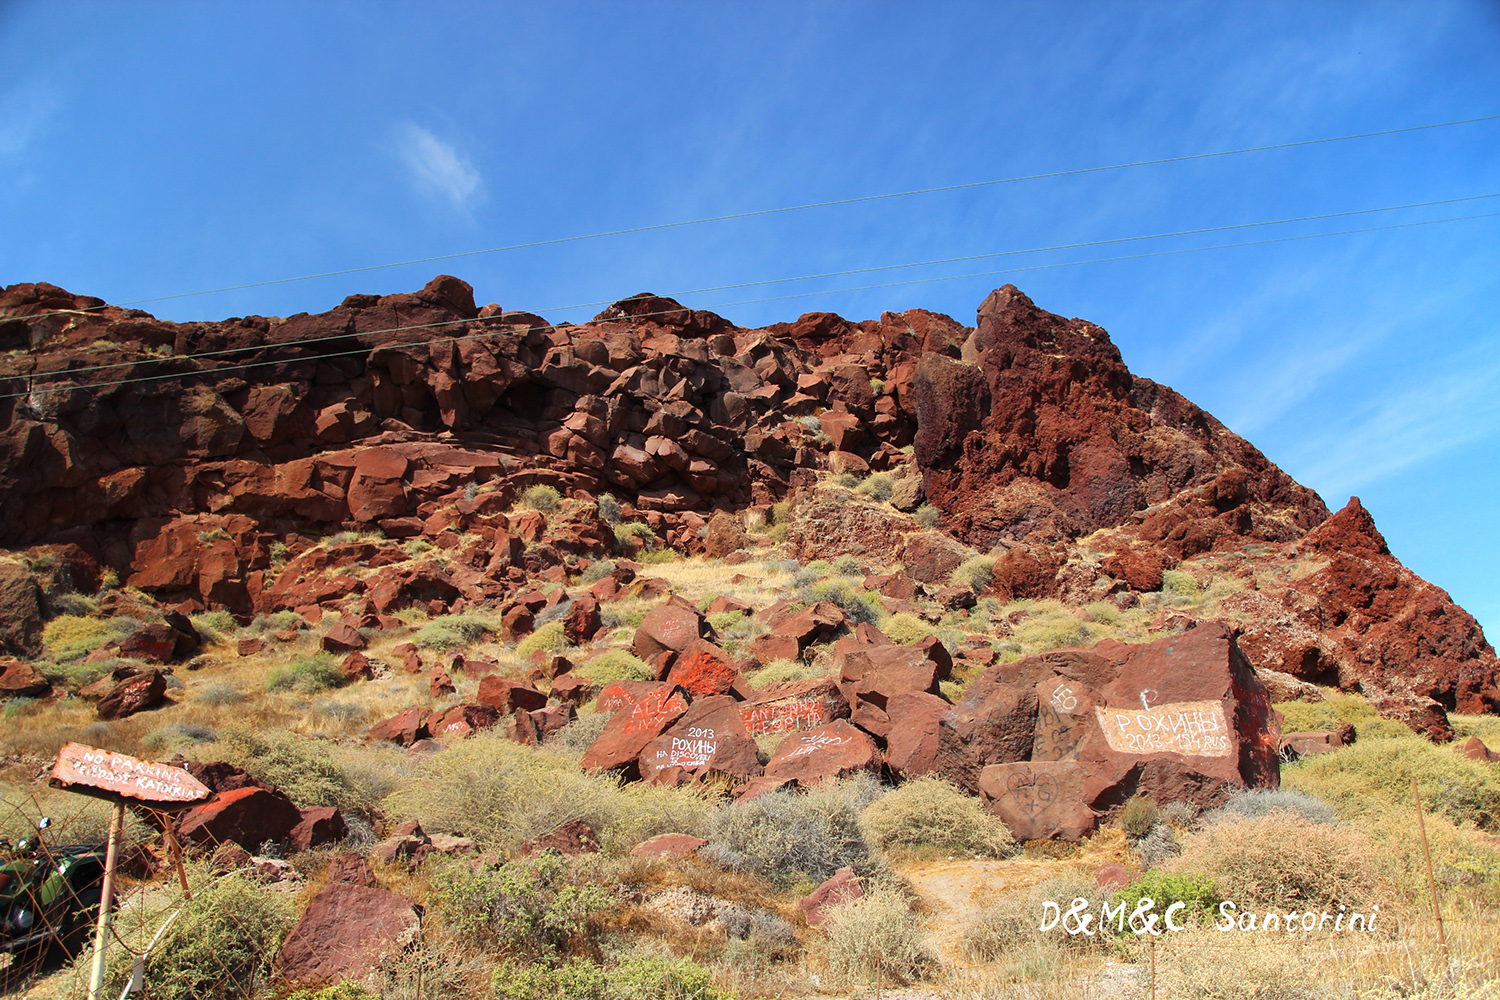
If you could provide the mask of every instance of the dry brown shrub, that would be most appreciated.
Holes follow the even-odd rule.
[[[1382,852],[1367,834],[1348,826],[1330,826],[1311,822],[1292,812],[1279,812],[1265,817],[1217,824],[1185,838],[1182,854],[1166,866],[1172,872],[1205,874],[1213,878],[1220,897],[1234,902],[1242,910],[1253,908],[1336,909],[1341,903],[1353,910],[1392,900],[1398,891]]]
[[[829,936],[828,959],[833,970],[853,980],[889,978],[901,983],[923,978],[937,963],[923,943],[923,933],[907,897],[898,890],[878,885],[861,898],[835,907],[829,913],[827,928]]]

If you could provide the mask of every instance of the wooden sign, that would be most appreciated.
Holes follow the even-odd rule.
[[[51,775],[51,786],[66,790],[116,801],[129,800],[162,810],[179,809],[204,803],[213,798],[214,792],[182,768],[76,743],[68,743],[61,749]]]

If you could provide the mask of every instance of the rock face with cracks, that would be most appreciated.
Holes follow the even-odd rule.
[[[791,501],[787,546],[802,560],[878,553],[904,562],[906,586],[962,604],[948,577],[974,554],[994,559],[986,596],[1059,599],[1075,605],[1154,590],[1183,561],[1233,553],[1254,585],[1228,603],[1251,665],[1371,695],[1386,712],[1442,738],[1448,711],[1500,711],[1500,666],[1476,622],[1442,591],[1403,568],[1356,499],[1336,515],[1240,437],[1172,390],[1132,374],[1102,328],[1046,312],[1009,284],[984,299],[973,326],[919,309],[854,323],[822,312],[755,330],[647,293],[619,301],[585,324],[553,324],[534,314],[478,306],[467,283],[442,274],[414,293],[351,295],[326,313],[174,324],[39,282],[0,289],[0,473],[0,544],[29,552],[26,564],[0,566],[0,647],[33,658],[60,592],[94,593],[105,570],[172,611],[354,613],[365,629],[410,608],[441,615],[458,605],[501,608],[506,642],[527,636],[574,565],[646,545],[641,534],[621,538],[592,504],[552,514],[520,510],[515,501],[536,485],[585,501],[609,492],[660,546],[733,560],[751,541],[742,528],[777,503]],[[667,677],[685,639],[715,640],[689,608],[665,612],[638,638],[658,677]],[[840,625],[818,612],[773,623],[754,652],[763,660],[800,657]],[[888,473],[895,507],[819,500],[818,472]],[[598,634],[597,604],[652,584],[617,570],[563,616],[572,641]],[[841,694],[876,731],[894,703],[924,719],[934,712],[909,689],[860,691],[856,683]],[[176,631],[151,621],[119,647],[166,660],[185,656]],[[922,497],[938,512],[936,524],[917,532],[905,517]],[[350,627],[326,633],[339,655],[358,644]],[[991,691],[1022,715],[1033,693]],[[417,538],[444,555],[413,558],[401,543]],[[921,740],[902,744],[903,768],[927,754]]]

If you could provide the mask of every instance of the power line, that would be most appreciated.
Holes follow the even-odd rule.
[[[1500,212],[1495,212],[1312,234],[1306,234],[1208,246],[1155,251],[1145,253],[913,279],[837,289],[804,292],[712,304],[709,309],[787,300],[818,295],[831,295],[945,281],[1038,271],[1093,264],[1136,260],[1226,249],[1275,244],[1500,217]],[[32,389],[26,392],[0,394],[0,399],[15,399],[73,388],[96,390],[123,385],[220,374],[300,361],[367,355],[378,350],[393,350],[461,342],[549,329],[553,323],[518,330],[506,328],[412,342],[379,345],[318,355],[314,358],[261,360],[200,371],[178,372],[128,378],[82,386]],[[451,320],[385,331],[425,329],[471,322],[467,320]],[[80,372],[75,369],[32,376],[16,375],[9,378],[66,377]],[[137,363],[196,360],[195,355],[177,358],[148,359]],[[680,311],[673,309],[631,317],[637,319]],[[258,349],[271,350],[288,345],[265,345]]]
[[[510,245],[316,273],[132,300],[114,305],[129,306],[220,293],[419,264],[576,242],[869,202],[1126,169],[1310,146],[1444,128],[1498,120],[1500,115],[1490,115],[1467,119],[1282,143],[1054,171],[838,199],[610,230],[527,242]]]
[[[1162,233],[1097,240],[888,265],[883,265],[682,290],[664,293],[667,298],[775,284],[910,268],[1091,247],[1290,224],[1445,205],[1498,198],[1500,192],[1398,205],[1211,227],[1206,227]],[[285,341],[272,345],[262,344],[225,348],[178,356],[177,360],[195,360],[261,350],[271,347],[284,348],[309,345],[348,337],[347,332]],[[368,336],[445,326],[459,321],[440,321],[432,324],[406,325],[363,331],[359,335]],[[136,360],[68,369],[70,375],[132,367],[143,362]],[[545,313],[611,305],[611,300],[546,307],[538,311]]]

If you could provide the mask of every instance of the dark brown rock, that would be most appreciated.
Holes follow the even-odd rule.
[[[575,819],[565,823],[546,835],[527,841],[520,848],[518,854],[524,856],[550,850],[568,856],[599,852],[600,847],[597,832],[583,820]]]
[[[690,856],[709,843],[706,839],[678,833],[665,833],[648,839],[635,846],[630,852],[632,856],[667,859],[675,859]]]
[[[643,779],[648,782],[678,784],[716,774],[725,775],[736,781],[747,781],[764,773],[757,757],[757,747],[741,719],[739,703],[727,695],[714,695],[695,699],[688,711],[659,738],[646,745],[640,754],[638,766]]]
[[[699,639],[711,641],[717,638],[704,616],[693,608],[669,603],[657,607],[648,612],[635,634],[632,651],[640,659],[650,662],[665,652],[678,653],[690,643]]]
[[[247,787],[221,793],[215,801],[188,811],[179,819],[177,834],[180,839],[194,843],[215,845],[231,840],[253,854],[266,842],[288,841],[293,831],[303,820],[301,812],[285,797],[262,788]]]
[[[822,883],[811,893],[800,900],[798,906],[803,912],[809,926],[820,927],[828,919],[828,911],[836,906],[862,898],[864,894],[860,879],[854,875],[852,868],[843,867]]]
[[[97,704],[97,715],[102,720],[112,720],[126,717],[161,704],[165,699],[166,675],[159,670],[151,669],[133,674],[117,681],[111,690]]]
[[[366,648],[367,642],[358,629],[348,624],[341,622],[332,626],[319,642],[323,650],[333,653],[349,653]]]
[[[343,840],[349,830],[339,809],[332,807],[314,807],[300,810],[301,820],[290,832],[289,837],[294,848],[298,850],[306,850]]]
[[[839,720],[816,729],[788,735],[777,747],[765,769],[765,777],[784,780],[792,779],[805,786],[863,771],[878,771],[881,764],[879,751],[869,736],[846,721]]]
[[[314,898],[284,942],[274,964],[276,973],[289,983],[320,984],[358,978],[394,959],[420,936],[420,912],[404,898],[385,890],[340,881],[327,884]]]
[[[0,699],[19,698],[32,698],[46,696],[51,690],[51,684],[30,664],[7,657],[0,657]]]
[[[825,676],[801,681],[772,684],[758,690],[740,706],[740,715],[750,736],[817,729],[837,720],[850,718],[850,705],[833,676]]]
[[[421,740],[427,739],[430,735],[426,725],[430,712],[426,709],[414,706],[403,710],[398,714],[371,726],[365,735],[370,739],[380,741],[389,741],[408,747]]]
[[[494,708],[504,715],[517,711],[533,711],[545,708],[548,696],[531,687],[525,681],[503,678],[490,673],[480,679],[477,700]]]
[[[991,765],[984,768],[979,779],[979,787],[986,809],[1004,822],[1017,841],[1053,839],[1076,841],[1094,829],[1098,817],[1085,801],[1091,791],[1084,767],[1075,761],[1032,761]]]
[[[688,709],[688,703],[681,692],[671,685],[661,684],[654,690],[639,697],[635,703],[614,713],[601,734],[585,753],[581,762],[583,768],[604,770],[623,769],[627,775],[637,772],[637,759],[650,743],[669,729]]]
[[[0,651],[27,657],[39,656],[42,651],[42,629],[40,595],[36,584],[30,573],[22,566],[11,564],[0,565]]]

